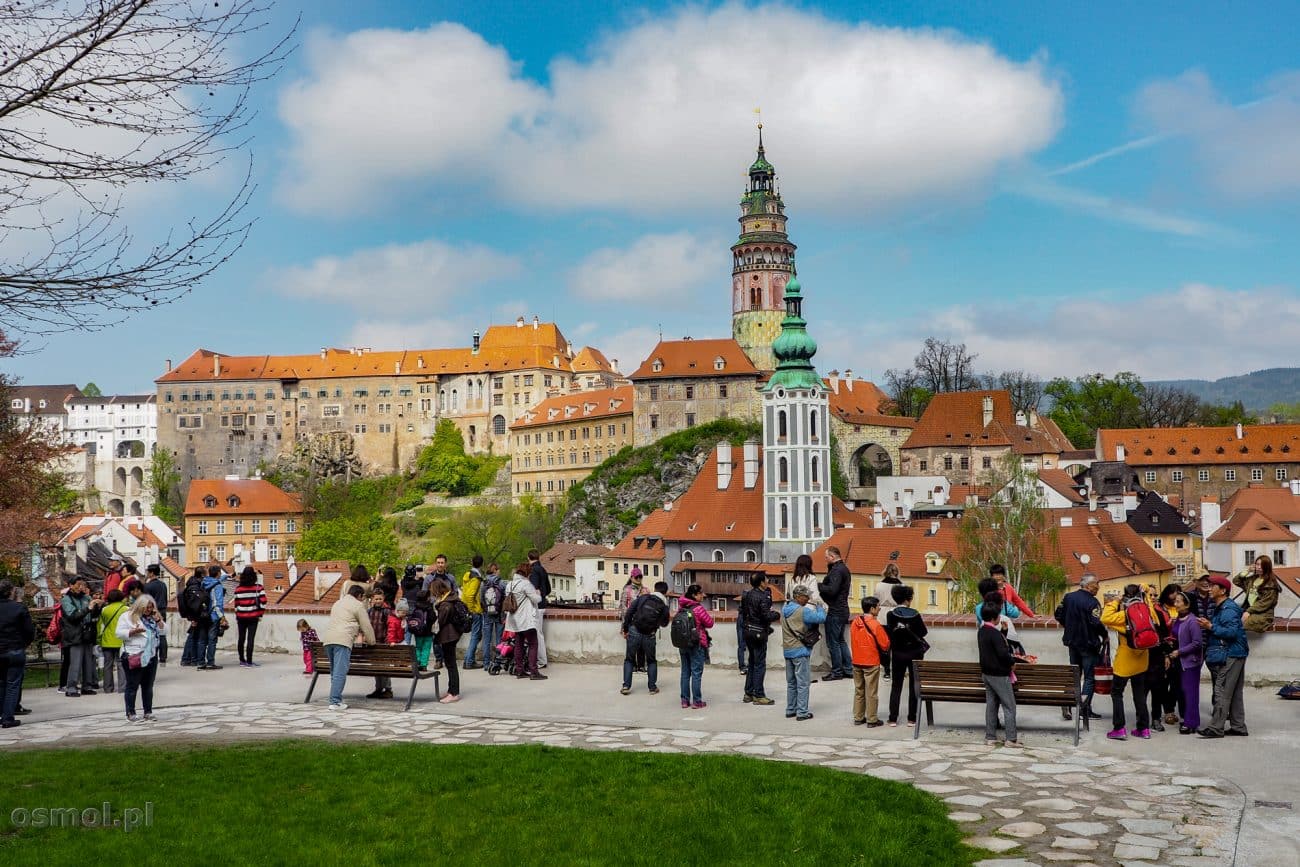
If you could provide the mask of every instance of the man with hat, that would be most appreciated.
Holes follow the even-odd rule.
[[[1213,575],[1208,577],[1210,598],[1213,604],[1210,618],[1199,617],[1198,621],[1204,632],[1206,643],[1205,659],[1214,683],[1213,709],[1210,724],[1199,731],[1200,737],[1248,736],[1244,712],[1244,680],[1245,662],[1249,652],[1242,620],[1242,610],[1236,602],[1229,598],[1232,588],[1230,581],[1224,576]]]

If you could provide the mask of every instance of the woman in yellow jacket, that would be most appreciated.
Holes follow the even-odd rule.
[[[1118,634],[1117,650],[1112,663],[1114,675],[1112,687],[1113,729],[1106,735],[1111,740],[1125,740],[1127,736],[1123,698],[1126,685],[1131,684],[1136,716],[1136,725],[1132,733],[1137,737],[1150,739],[1150,723],[1146,677],[1149,662],[1147,649],[1140,650],[1130,647],[1126,638],[1128,630],[1124,608],[1131,602],[1145,603],[1143,589],[1135,583],[1125,586],[1122,599],[1108,601],[1102,609],[1101,623]]]

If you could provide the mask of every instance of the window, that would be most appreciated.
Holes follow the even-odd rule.
[[[1175,550],[1184,550],[1186,540],[1180,537],[1175,539]]]
[[[1227,469],[1224,471],[1224,475],[1225,481],[1231,482],[1236,481],[1236,469]]]
[[[286,531],[291,533],[296,532],[296,519],[292,518],[288,518],[286,521]]]
[[[1274,549],[1272,558],[1274,567],[1286,566],[1286,549]]]
[[[656,563],[652,568],[653,577],[659,577],[660,573],[660,566]]]
[[[1179,577],[1186,577],[1188,574],[1188,568],[1186,564],[1177,564],[1175,567],[1175,574]]]
[[[355,424],[354,427],[354,433],[367,433],[367,424]]]
[[[689,550],[685,550],[682,555],[683,561],[688,562],[693,562],[694,558],[693,553]]]
[[[251,522],[251,532],[256,534],[261,532],[261,519],[253,519]]]
[[[943,461],[943,466],[945,470],[953,470],[953,460],[951,455],[945,455]]]
[[[270,543],[268,547],[268,553],[271,560],[279,560],[280,551],[280,547],[279,543]]]
[[[1157,551],[1162,550],[1163,546],[1163,540],[1157,537],[1152,539],[1152,548]]]
[[[715,562],[724,562],[724,555],[723,551],[719,549],[715,549],[712,553],[712,560]]]
[[[919,461],[919,471],[923,473],[928,470],[928,461],[923,459]]]
[[[812,507],[812,525],[815,530],[820,530],[820,503],[814,503]]]
[[[777,434],[779,440],[785,440],[788,436],[788,424],[787,413],[783,410],[779,410],[777,414],[777,425],[778,429]]]
[[[1198,482],[1208,482],[1210,479],[1209,469],[1200,469],[1198,471],[1197,478]]]
[[[724,399],[728,397],[728,388],[727,384],[723,383],[718,385],[718,396]]]
[[[288,542],[285,546],[285,553],[286,557],[294,557],[296,554],[296,543],[292,542]]]
[[[693,385],[686,385],[685,388],[685,399],[689,400],[693,400],[695,395],[695,389]]]
[[[1179,469],[1171,470],[1171,481],[1176,483],[1184,481],[1184,474],[1183,470]]]
[[[224,562],[227,558],[227,546],[223,544],[220,544],[215,547],[215,559],[219,562]]]
[[[504,394],[500,393],[493,394],[493,406],[504,406]]]
[[[649,386],[649,399],[652,401],[657,401],[659,398],[659,386],[655,385]]]
[[[819,458],[815,456],[811,460],[811,481],[814,486],[820,486]]]
[[[992,465],[992,461],[991,456],[986,456],[982,457],[981,465],[983,469],[990,469]]]
[[[785,457],[778,458],[778,483],[781,485],[787,485],[789,482],[789,471],[788,462]]]
[[[207,562],[209,559],[209,548],[206,546],[199,546],[197,550],[196,562],[201,563]]]
[[[970,464],[968,456],[963,455],[960,459],[960,469],[965,471],[970,469]]]
[[[659,416],[656,414],[651,414],[649,417],[649,426],[650,430],[657,430],[659,426]]]
[[[1263,480],[1263,472],[1262,468],[1251,468],[1251,481],[1258,482]]]
[[[810,414],[810,425],[809,430],[812,441],[816,442],[818,437],[818,414],[814,409]]]
[[[1144,474],[1144,479],[1146,483],[1154,483],[1156,480],[1156,472],[1148,470]]]
[[[1280,481],[1286,481],[1288,478],[1288,470],[1285,468],[1275,468],[1275,480]]]
[[[200,535],[207,535],[209,531],[209,526],[207,521],[199,521],[197,525],[197,533]],[[200,559],[207,559],[204,557]]]
[[[224,535],[226,532],[226,522],[223,520],[217,520],[215,526],[215,533],[218,535]]]
[[[1256,551],[1248,549],[1244,551],[1244,565],[1248,567],[1253,564],[1253,563],[1256,558]]]
[[[696,417],[694,413],[685,413],[685,423],[687,427],[693,427],[696,422]]]
[[[280,523],[278,519],[268,519],[268,531],[271,533],[279,533],[279,523]]]
[[[243,534],[244,530],[244,520],[235,520],[233,523],[233,532],[236,534]]]
[[[937,597],[937,588],[930,588],[928,592],[928,603],[930,607],[937,607],[938,602]]]
[[[779,526],[781,531],[788,531],[789,527],[789,515],[788,506],[785,504],[781,504],[779,509],[780,521]]]
[[[341,416],[341,405],[335,404],[321,406],[322,417],[337,417]]]
[[[499,414],[493,417],[492,423],[494,435],[504,435],[506,432],[506,422],[505,417]]]

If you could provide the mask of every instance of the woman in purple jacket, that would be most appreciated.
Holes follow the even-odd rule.
[[[1202,630],[1192,610],[1188,597],[1183,592],[1173,596],[1173,605],[1178,615],[1173,625],[1173,634],[1177,641],[1177,649],[1170,653],[1171,663],[1181,665],[1181,691],[1180,700],[1182,715],[1182,723],[1179,728],[1179,733],[1184,735],[1195,734],[1200,727],[1199,700],[1200,673],[1204,655],[1204,642]]]

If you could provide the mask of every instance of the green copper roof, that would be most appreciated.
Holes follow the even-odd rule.
[[[772,349],[777,362],[777,368],[764,387],[765,392],[780,387],[791,389],[809,389],[822,386],[821,379],[811,362],[817,351],[816,343],[807,333],[806,322],[801,315],[801,285],[796,276],[787,284],[784,297],[787,308],[787,314],[782,323],[781,333],[773,343]]]

